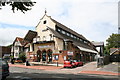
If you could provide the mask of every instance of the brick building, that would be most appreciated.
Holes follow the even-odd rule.
[[[11,52],[11,48],[6,46],[0,46],[0,58],[9,57],[10,57]]]

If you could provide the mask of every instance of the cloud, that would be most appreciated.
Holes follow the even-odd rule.
[[[6,46],[12,44],[16,37],[19,37],[24,38],[24,37],[28,30],[27,29],[13,28],[7,27],[9,28],[0,28],[0,45],[2,45]]]
[[[37,25],[40,20],[40,18],[44,15],[45,7],[47,10],[47,14],[61,23],[65,25],[70,28],[86,37],[88,40],[95,41],[105,41],[108,37],[110,34],[118,32],[117,29],[118,25],[118,1],[120,0],[51,0],[34,0],[37,1],[37,2],[34,7],[31,8],[33,9],[29,11],[24,14],[19,11],[17,11],[14,13],[9,9],[11,8],[7,6],[0,10],[0,22],[9,24],[23,25],[25,28],[26,29],[30,29],[31,26],[33,26],[33,28]],[[1,33],[7,35],[10,31],[12,36],[20,36],[22,37],[26,31],[26,30],[16,27],[2,28],[0,27]],[[10,40],[5,42],[12,42],[13,38],[14,37],[12,37],[9,39],[5,36],[2,37],[6,37],[4,39],[5,40]],[[16,35],[12,33],[16,32],[11,30],[15,30],[18,31]],[[22,31],[23,33],[22,35],[21,33]],[[4,30],[5,32],[1,31]],[[0,35],[1,38],[2,35]],[[20,33],[18,33],[19,31]],[[3,38],[2,40],[3,42]],[[0,24],[1,26],[1,23]]]

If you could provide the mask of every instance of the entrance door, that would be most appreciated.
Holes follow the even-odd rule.
[[[52,50],[49,50],[47,51],[48,55],[48,62],[52,62]]]
[[[40,62],[41,56],[41,51],[39,49],[37,52],[37,61]]]
[[[42,54],[42,61],[46,61],[46,51],[43,51]]]

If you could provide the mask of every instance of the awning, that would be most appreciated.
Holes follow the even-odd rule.
[[[97,53],[95,54],[99,53],[96,51],[85,48],[78,46],[77,47],[82,51],[93,53]]]

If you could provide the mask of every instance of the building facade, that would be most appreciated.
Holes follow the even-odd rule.
[[[65,60],[71,60],[75,59],[80,60],[85,62],[92,61],[94,60],[94,56],[98,53],[94,45],[88,40],[83,36],[82,35],[77,33],[69,28],[53,19],[45,13],[45,15],[41,18],[39,23],[38,24],[35,28],[35,31],[31,31],[30,29],[24,38],[25,42],[28,42],[24,46],[27,58],[31,61],[44,62],[49,63],[53,62],[51,63],[58,61],[56,62],[63,63],[64,61]]]
[[[10,57],[11,52],[11,48],[6,46],[0,46],[0,58],[3,58]]]
[[[110,48],[110,61],[113,62],[120,62],[120,48]]]
[[[22,52],[24,52],[24,42],[23,38],[17,37],[16,38],[13,43],[11,49],[11,55],[15,58],[19,58],[19,54]]]

